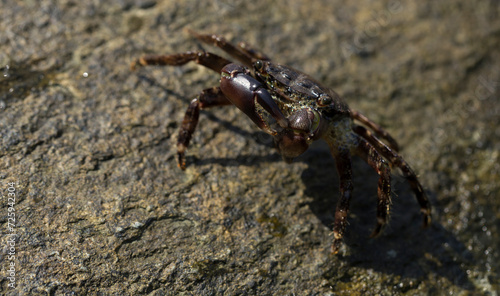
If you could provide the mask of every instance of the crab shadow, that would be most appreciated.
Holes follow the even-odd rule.
[[[202,109],[205,118],[218,123],[218,125],[226,129],[247,139],[254,139],[255,144],[265,146],[270,153],[263,156],[261,155],[256,156],[248,155],[240,155],[233,158],[223,157],[204,157],[199,159],[193,156],[186,156],[187,162],[190,163],[195,163],[196,165],[217,164],[229,167],[229,166],[252,165],[263,163],[277,162],[282,161],[282,157],[274,148],[274,143],[271,136],[261,131],[250,132],[232,124],[231,122],[221,119],[213,114]]]
[[[473,290],[474,286],[467,276],[466,266],[474,265],[474,259],[472,254],[467,250],[466,246],[435,220],[430,227],[423,229],[419,206],[406,180],[396,172],[393,176],[393,195],[390,221],[381,234],[375,238],[370,238],[371,232],[375,226],[376,220],[377,185],[378,177],[370,167],[359,158],[353,157],[353,175],[354,189],[350,209],[349,222],[344,239],[345,244],[349,250],[345,255],[336,256],[341,260],[348,262],[350,266],[356,266],[373,269],[388,274],[397,275],[409,281],[426,278],[428,273],[433,273],[448,280],[454,284],[468,290]],[[335,163],[326,144],[319,144],[309,149],[299,161],[307,162],[308,167],[301,176],[306,188],[305,195],[313,198],[308,206],[322,223],[331,230],[334,222],[334,214],[339,193],[338,175],[335,168]],[[435,218],[440,215],[441,209],[434,207],[433,214]],[[436,197],[430,194],[431,204],[436,205]]]
[[[353,157],[353,174],[354,190],[350,209],[349,222],[344,239],[345,244],[349,250],[346,255],[334,256],[340,260],[348,262],[350,266],[357,266],[399,276],[404,280],[411,281],[426,278],[430,272],[445,278],[453,284],[468,290],[474,290],[474,285],[468,278],[466,268],[474,264],[474,257],[458,239],[435,220],[428,229],[421,229],[422,222],[418,205],[410,188],[403,177],[393,174],[393,199],[390,222],[378,238],[370,238],[376,219],[377,186],[378,176],[369,166],[360,159]],[[338,175],[335,168],[335,163],[326,144],[320,141],[314,143],[304,154],[294,161],[305,162],[308,166],[301,176],[306,188],[304,195],[313,198],[308,206],[324,226],[332,230],[335,210],[339,189]],[[282,161],[281,156],[275,151],[265,156],[226,158],[210,158],[196,159],[193,163],[199,165],[216,163],[224,166],[255,165],[262,162],[275,162]],[[230,130],[243,136],[257,138],[256,143],[265,146],[273,151],[273,143],[271,137],[260,131],[252,133],[241,129],[207,112],[208,119],[218,122]],[[435,218],[440,215],[441,209],[434,207],[433,212]],[[437,205],[436,197],[430,194],[431,204]]]

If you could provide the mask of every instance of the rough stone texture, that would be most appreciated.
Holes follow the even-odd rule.
[[[1,270],[0,294],[12,295],[133,294],[166,295],[433,295],[498,295],[500,278],[500,176],[500,7],[497,1],[355,1],[238,1],[147,1],[8,1],[0,3],[0,106]],[[401,143],[403,156],[411,163],[431,197],[434,208],[433,226],[422,231],[418,207],[405,180],[395,173],[392,221],[378,239],[368,238],[375,222],[377,176],[361,159],[354,162],[355,188],[345,246],[339,256],[329,255],[334,208],[338,195],[338,177],[326,145],[319,143],[289,166],[280,159],[269,138],[233,107],[204,111],[188,154],[188,168],[184,173],[176,167],[175,146],[178,128],[189,100],[200,90],[217,84],[217,75],[193,64],[178,68],[148,68],[130,73],[129,62],[145,53],[174,53],[201,48],[183,29],[222,34],[233,41],[247,41],[279,61],[301,69],[340,92],[350,104],[384,126]],[[9,260],[8,207],[15,208],[15,260]],[[15,289],[8,288],[10,262],[15,262]],[[12,207],[8,204],[9,187],[18,195]]]

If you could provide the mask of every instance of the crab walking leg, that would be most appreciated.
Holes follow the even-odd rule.
[[[185,158],[185,151],[189,145],[193,133],[196,128],[198,122],[200,109],[219,106],[231,105],[231,102],[224,96],[219,87],[214,87],[202,91],[196,98],[192,100],[186,111],[179,133],[177,145],[178,161],[178,166],[184,171],[186,167]]]
[[[353,187],[352,179],[351,156],[349,151],[346,149],[336,153],[332,152],[335,156],[336,165],[339,176],[340,184],[340,197],[336,207],[334,224],[333,229],[334,241],[332,245],[332,253],[336,254],[338,251],[341,245],[347,223],[347,218]]]
[[[356,151],[359,156],[363,159],[376,171],[379,176],[378,186],[377,217],[377,224],[371,235],[371,238],[377,236],[387,222],[391,203],[391,170],[389,165],[385,159],[381,156],[374,146],[373,146],[368,142],[361,138],[358,141],[358,146]]]
[[[396,151],[399,151],[399,146],[394,138],[388,133],[380,126],[372,121],[364,115],[357,111],[353,110],[351,110],[351,117],[356,120],[367,126],[374,131],[376,135],[384,139],[388,142],[389,146]]]
[[[262,60],[265,61],[270,61],[271,59],[266,55],[255,49],[245,42],[240,42],[237,44],[237,48],[241,51],[245,52],[248,56],[252,57],[252,61]]]
[[[223,67],[232,62],[224,58],[214,54],[207,52],[193,52],[189,51],[184,53],[168,55],[147,55],[139,58],[131,63],[130,68],[134,70],[139,67],[144,66],[154,65],[159,66],[180,66],[192,61],[211,69],[216,72],[220,73]]]
[[[418,180],[416,175],[411,168],[402,157],[393,151],[376,137],[368,130],[361,126],[354,126],[353,128],[356,133],[369,141],[371,145],[372,145],[394,166],[400,168],[405,178],[406,178],[415,194],[417,200],[421,208],[421,212],[423,213],[423,226],[426,227],[431,224],[431,207],[427,196],[424,191],[422,186]]]
[[[236,46],[229,42],[223,37],[213,34],[200,34],[195,32],[189,29],[188,32],[199,40],[210,45],[220,48],[246,65],[252,67],[253,62],[257,60],[270,60],[267,56],[255,50],[245,43],[241,42]]]

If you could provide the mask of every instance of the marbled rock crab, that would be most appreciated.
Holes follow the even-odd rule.
[[[343,99],[333,90],[324,86],[306,74],[287,66],[272,62],[268,57],[244,43],[233,45],[218,35],[207,35],[189,32],[201,41],[220,48],[241,62],[242,64],[234,63],[213,53],[202,51],[190,51],[183,53],[168,55],[146,55],[132,62],[131,69],[147,65],[180,66],[192,61],[211,69],[221,75],[219,86],[203,90],[189,105],[180,129],[177,145],[179,167],[185,170],[185,151],[196,128],[198,122],[200,109],[229,105],[234,105],[244,113],[261,129],[273,137],[277,148],[285,161],[289,162],[306,151],[311,142],[322,139],[326,141],[335,160],[340,180],[340,196],[336,209],[333,228],[334,241],[332,245],[332,252],[337,253],[341,244],[347,223],[348,211],[353,189],[351,162],[351,155],[357,155],[369,164],[379,175],[377,211],[377,224],[371,236],[376,236],[387,223],[391,204],[391,167],[399,168],[414,192],[423,214],[424,226],[429,226],[431,219],[431,209],[429,201],[415,173],[398,153],[398,146],[395,140],[379,126],[357,111],[350,109]]]

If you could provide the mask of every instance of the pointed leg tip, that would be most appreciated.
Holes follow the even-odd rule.
[[[383,230],[386,224],[387,223],[385,219],[378,219],[377,222],[377,224],[375,228],[372,233],[371,232],[370,238],[374,238],[378,236]]]
[[[331,248],[331,254],[334,255],[338,255],[340,248],[342,244],[342,241],[340,240],[335,240],[332,245]]]
[[[424,214],[423,223],[423,228],[426,228],[430,226],[432,222],[432,218],[430,214],[426,214],[425,216]]]
[[[178,165],[179,168],[184,171],[186,170],[186,164],[184,160],[180,161],[182,160],[179,160]]]
[[[190,28],[186,28],[188,27],[184,28],[184,31],[189,34],[194,35],[196,36],[197,34],[195,31]]]
[[[423,215],[423,223],[422,227],[425,228],[429,227],[431,225],[432,221],[432,216],[430,207],[425,207],[421,209],[421,211]]]
[[[177,161],[178,160],[177,164],[180,169],[184,171],[186,170],[186,164],[185,157],[183,153],[178,153],[178,157]]]
[[[137,60],[134,60],[134,61],[130,63],[130,71],[135,71],[137,68]]]
[[[143,57],[136,59],[130,63],[130,70],[133,71],[137,70],[137,69],[142,67],[146,65],[147,65],[147,61],[146,63]]]
[[[206,39],[208,37],[212,35],[207,35],[199,33],[189,28],[184,28],[185,32],[194,37],[202,41]]]
[[[340,232],[336,230],[334,230],[333,233],[334,239],[331,248],[331,254],[336,255],[338,254],[343,244],[343,234]]]
[[[332,245],[331,250],[331,254],[333,255],[337,255],[339,250],[338,248]]]
[[[375,238],[380,234],[380,230],[376,228],[376,230],[375,228],[371,234],[370,233],[370,238]]]

